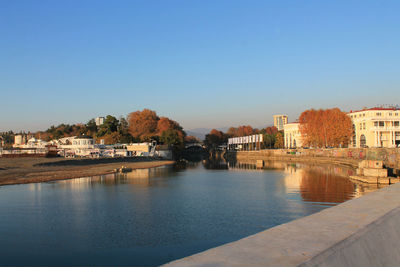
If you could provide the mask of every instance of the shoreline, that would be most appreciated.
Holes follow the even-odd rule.
[[[36,183],[72,179],[115,173],[115,169],[119,168],[123,166],[133,169],[143,169],[159,167],[173,164],[176,162],[169,160],[157,160],[145,158],[127,158],[105,159],[75,159],[53,158],[0,158],[0,187],[10,185]]]

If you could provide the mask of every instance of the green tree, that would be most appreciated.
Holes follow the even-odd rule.
[[[130,133],[129,132],[129,126],[127,120],[123,117],[121,116],[119,120],[118,130],[120,137],[119,143],[130,143],[134,141],[134,139]]]
[[[5,148],[6,147],[11,147],[14,142],[14,137],[15,135],[13,131],[7,131],[9,132],[5,132],[1,133],[1,136],[3,140]]]
[[[163,143],[171,146],[172,145],[179,146],[179,147],[183,145],[183,140],[178,131],[178,130],[173,129],[164,130],[160,138],[160,141],[163,142]]]
[[[284,146],[284,138],[282,133],[280,132],[279,131],[276,135],[276,140],[274,146],[276,148],[283,148]]]
[[[209,149],[215,149],[220,145],[224,144],[227,142],[228,136],[222,132],[215,129],[212,129],[209,134],[207,134],[205,138],[204,143]]]
[[[276,140],[276,135],[272,134],[264,134],[264,147],[267,148],[274,148],[274,147]]]
[[[103,124],[101,125],[100,126],[98,131],[97,134],[98,137],[101,137],[108,134],[108,135],[112,133],[117,132],[119,123],[118,119],[113,116],[109,115],[107,115]]]
[[[90,119],[92,120],[89,120],[85,126],[85,130],[86,134],[92,136],[93,138],[95,134],[96,134],[98,130],[98,128],[94,119]]]

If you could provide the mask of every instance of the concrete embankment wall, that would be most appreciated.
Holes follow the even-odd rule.
[[[167,264],[167,266],[398,266],[400,262],[400,183],[399,183],[368,194],[362,197],[354,199],[312,215],[278,226],[240,240],[188,257]]]
[[[226,153],[226,157],[239,160],[240,161],[255,160],[259,159],[266,160],[276,160],[306,162],[313,161],[313,162],[345,164],[353,166],[358,166],[358,162],[365,159],[372,160],[382,160],[387,168],[400,169],[400,148],[338,148],[336,149],[278,149],[255,151],[246,151],[230,152]]]

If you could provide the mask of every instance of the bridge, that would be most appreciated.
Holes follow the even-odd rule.
[[[185,145],[185,149],[191,149],[189,148],[194,149],[200,149],[198,148],[204,149],[204,145],[201,143],[190,143]]]

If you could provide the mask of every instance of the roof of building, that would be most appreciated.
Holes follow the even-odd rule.
[[[348,113],[353,113],[367,111],[377,111],[382,110],[380,111],[385,110],[394,110],[392,111],[400,110],[400,107],[390,107],[386,108],[382,107],[375,107],[373,108],[365,108],[360,110],[352,111],[352,110]]]
[[[76,136],[75,139],[94,139],[92,137],[84,135],[79,135],[81,136]]]

